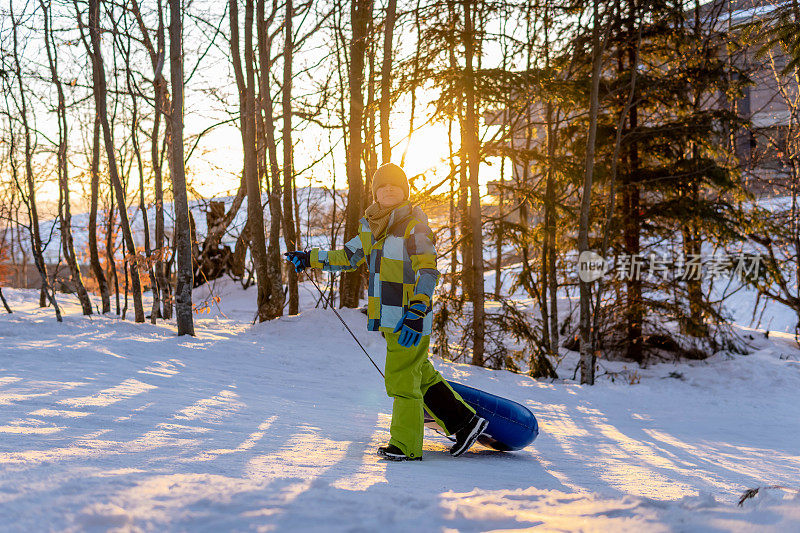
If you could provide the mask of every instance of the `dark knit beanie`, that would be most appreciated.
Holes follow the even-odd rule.
[[[392,163],[386,163],[378,168],[374,174],[372,180],[372,191],[373,199],[376,199],[376,192],[382,185],[391,184],[403,189],[405,199],[409,199],[409,184],[405,173],[401,167]]]

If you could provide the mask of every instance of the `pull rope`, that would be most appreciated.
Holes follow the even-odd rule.
[[[385,378],[385,376],[383,372],[375,362],[361,343],[346,323],[333,305],[332,301],[326,300],[330,308],[358,345],[371,362],[378,372]],[[319,286],[315,281],[311,275],[307,273],[308,278],[317,289],[323,299],[326,299],[325,295]]]

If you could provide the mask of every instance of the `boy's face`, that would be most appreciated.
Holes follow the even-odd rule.
[[[395,206],[404,201],[404,193],[403,189],[395,185],[387,184],[378,188],[376,192],[376,199],[382,208],[390,208]]]

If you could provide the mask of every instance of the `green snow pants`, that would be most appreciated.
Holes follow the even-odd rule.
[[[475,412],[450,386],[428,360],[429,335],[423,336],[418,345],[406,348],[398,343],[399,333],[383,332],[387,343],[387,351],[385,369],[385,380],[386,392],[393,400],[393,408],[390,429],[390,444],[395,445],[409,457],[413,458],[422,456],[424,406],[447,434],[453,434],[469,422]]]

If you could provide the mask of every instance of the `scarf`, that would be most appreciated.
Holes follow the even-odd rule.
[[[407,200],[395,206],[384,208],[376,201],[368,207],[365,212],[365,217],[369,225],[371,232],[376,240],[380,240],[384,235],[387,229],[393,212],[397,209],[408,204]]]

